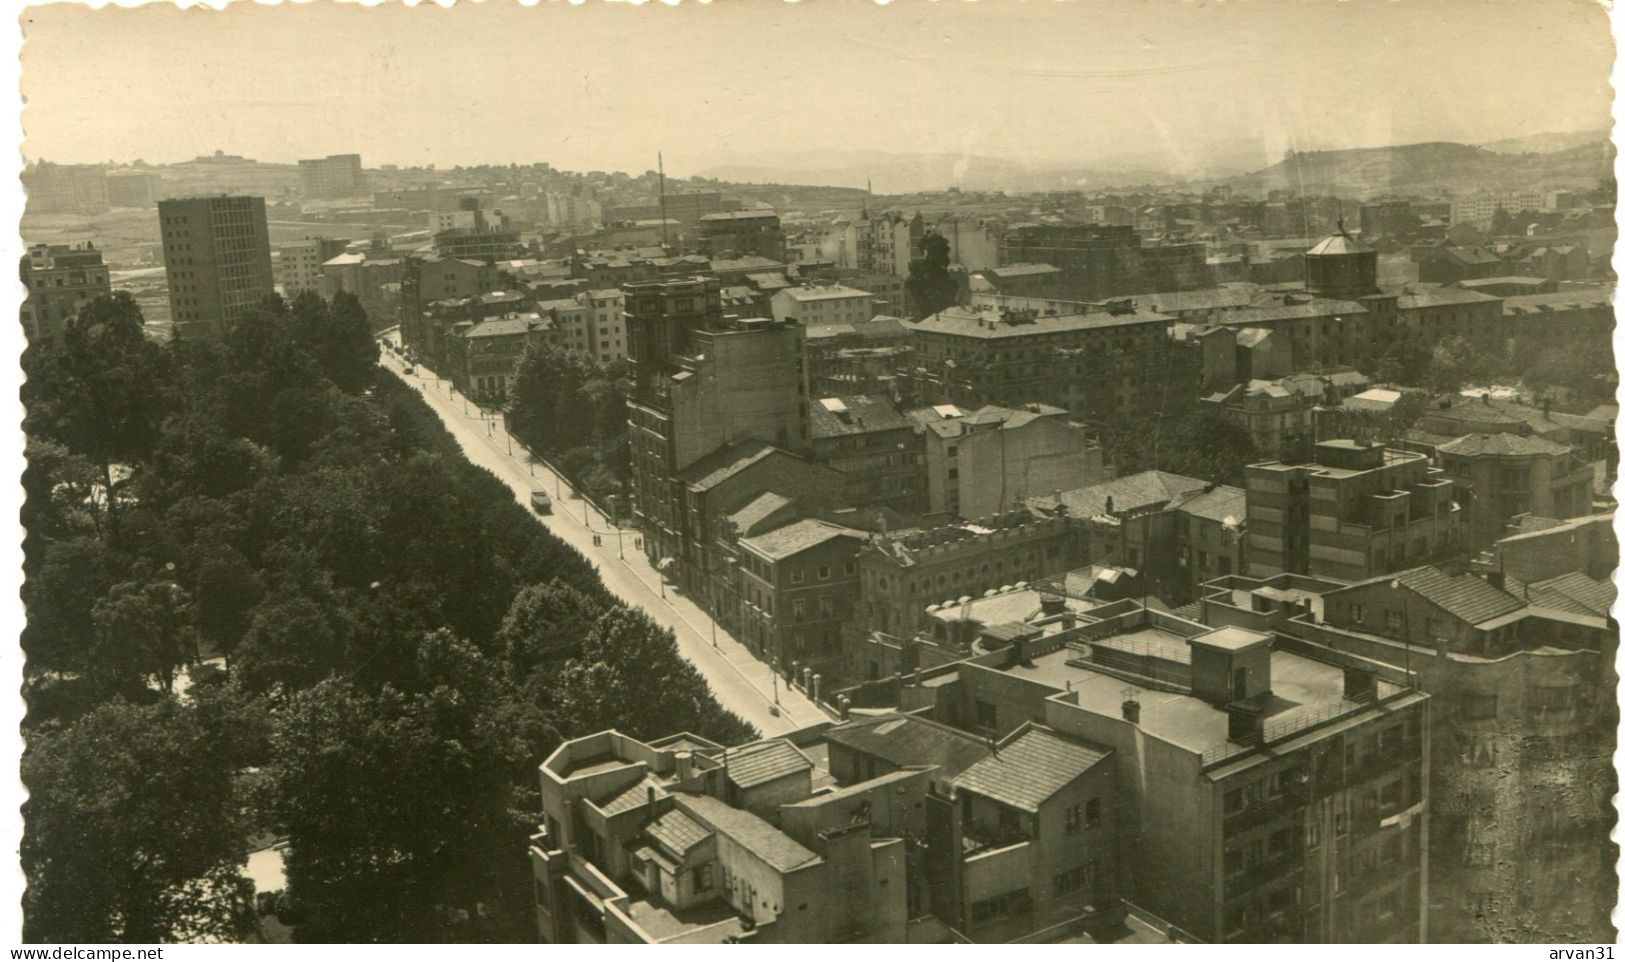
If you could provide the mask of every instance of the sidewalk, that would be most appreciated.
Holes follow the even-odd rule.
[[[578,549],[597,568],[606,587],[624,602],[643,608],[652,618],[674,631],[680,652],[709,682],[719,702],[770,736],[826,720],[828,716],[800,692],[792,689],[744,646],[719,628],[698,605],[666,584],[635,545],[639,533],[632,527],[618,528],[543,461],[530,462],[528,450],[507,434],[501,413],[488,415],[423,367],[408,376],[399,358],[385,350],[379,365],[419,391],[457,440],[470,461],[489,470],[511,487],[520,503],[527,506],[530,492],[537,488],[555,495],[553,513],[538,519],[555,534]],[[776,692],[779,715],[771,713]],[[391,332],[385,338],[398,343],[398,334]],[[592,545],[593,534],[601,536],[601,545]]]

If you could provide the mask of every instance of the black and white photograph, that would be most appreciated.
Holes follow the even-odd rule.
[[[7,337],[11,537],[4,540],[16,770],[3,836],[21,863],[3,876],[10,958],[152,960],[325,945],[1087,945],[1108,954],[1227,944],[1516,944],[1526,959],[1613,959],[1618,736],[1615,29],[1621,13],[1599,0],[810,0],[215,3],[12,3],[19,47],[12,248],[20,326]]]

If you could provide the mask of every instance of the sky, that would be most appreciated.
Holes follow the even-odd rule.
[[[1608,128],[1613,42],[1604,8],[1589,0],[1237,0],[1220,4],[1169,0],[895,0],[884,7],[865,0],[720,0],[707,4],[563,2],[363,7],[317,0],[296,5],[233,4],[224,9],[34,7],[23,13],[24,156],[60,162],[177,161],[219,149],[272,162],[358,151],[367,166],[546,162],[571,170],[648,170],[659,150],[674,175],[765,153],[801,157],[842,150],[971,154],[1036,162],[1193,173],[1264,166],[1291,149],[1324,149],[1447,140],[1478,143],[1535,133]]]

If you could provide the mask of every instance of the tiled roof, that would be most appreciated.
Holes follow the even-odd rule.
[[[1180,495],[1170,502],[1169,506],[1187,514],[1223,523],[1233,524],[1246,518],[1246,493],[1244,489],[1228,486],[1218,486],[1210,491],[1197,491]]]
[[[1103,329],[1138,324],[1167,324],[1172,318],[1142,308],[1122,313],[1100,310],[1068,314],[1040,314],[1015,323],[1008,322],[1003,311],[997,308],[952,307],[916,322],[913,329],[924,332],[989,339],[1034,336],[1099,328]]]
[[[1611,581],[1593,579],[1580,572],[1571,572],[1546,580],[1528,585],[1529,603],[1536,606],[1556,608],[1584,614],[1609,616],[1618,590]]]
[[[606,815],[612,815],[634,810],[647,804],[652,790],[655,799],[665,798],[667,794],[657,781],[645,775],[642,780],[634,784],[615,796],[601,803],[597,807]]]
[[[1029,812],[1037,812],[1043,802],[1105,758],[1111,750],[1096,747],[1064,737],[1046,728],[1031,727],[1018,733],[990,755],[965,770],[954,782],[959,787]]]
[[[1105,513],[1107,498],[1111,499],[1113,512],[1121,512],[1172,501],[1179,494],[1203,489],[1208,482],[1166,472],[1152,470],[1131,475],[1094,485],[1062,492],[1056,495],[1033,498],[1029,501],[1047,504],[1058,502],[1065,505],[1069,514],[1075,517],[1087,517]]]
[[[868,292],[843,285],[836,284],[810,287],[785,287],[774,296],[784,295],[798,302],[841,299],[850,299],[873,296]]]
[[[1395,302],[1400,310],[1455,306],[1464,304],[1491,303],[1501,299],[1471,290],[1438,288],[1431,290],[1400,294]]]
[[[697,460],[679,473],[679,479],[701,490],[707,489],[735,475],[746,468],[777,453],[793,456],[765,442],[752,440],[721,448]]]
[[[1316,298],[1305,303],[1282,303],[1233,311],[1216,316],[1214,320],[1227,326],[1239,326],[1287,320],[1339,316],[1362,315],[1368,313],[1366,308],[1357,302],[1325,298]]]
[[[809,406],[809,435],[814,439],[912,427],[913,422],[900,412],[889,398],[882,395],[850,395],[816,401]],[[839,402],[833,405],[824,405],[823,400]],[[844,409],[845,415],[836,413]]]
[[[769,516],[792,503],[792,499],[772,491],[768,491],[760,494],[741,508],[729,515],[729,519],[740,534],[747,536],[754,533],[753,528]]]
[[[1346,233],[1340,231],[1321,241],[1306,253],[1310,256],[1342,255],[1374,253],[1375,249],[1355,239]]]
[[[680,809],[671,809],[644,828],[647,836],[680,857],[710,836],[711,832]]]
[[[1437,448],[1441,453],[1462,456],[1477,456],[1562,455],[1570,450],[1564,445],[1533,435],[1528,436],[1499,432],[1494,434],[1476,433],[1466,435],[1441,445]]]
[[[854,719],[828,729],[823,736],[826,741],[878,758],[898,766],[936,765],[941,767],[943,776],[951,778],[989,754],[989,748],[981,739],[947,725],[910,715],[890,714],[870,718]]]
[[[719,834],[726,836],[779,872],[788,872],[814,861],[818,856],[764,820],[748,812],[734,808],[717,799],[702,795],[682,794],[676,796],[677,810],[684,811]]]
[[[1482,579],[1471,574],[1452,576],[1434,567],[1419,567],[1395,574],[1369,579],[1356,585],[1396,582],[1465,622],[1473,626],[1524,608],[1524,603],[1507,591],[1494,587]]]
[[[821,520],[808,518],[793,522],[769,532],[740,540],[740,544],[773,561],[780,561],[839,537],[864,538],[864,532]]]
[[[753,743],[725,750],[724,758],[729,780],[742,789],[764,784],[797,773],[810,770],[813,766],[811,760],[792,744],[784,739],[774,739]]]

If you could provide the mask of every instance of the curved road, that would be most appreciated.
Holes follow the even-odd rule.
[[[511,488],[520,504],[528,507],[530,491],[540,488],[554,495],[554,512],[539,519],[554,534],[572,545],[593,563],[606,587],[624,602],[644,609],[655,621],[673,630],[680,653],[706,678],[720,703],[757,727],[764,736],[778,734],[825,720],[828,716],[801,693],[790,688],[745,647],[719,628],[697,605],[667,585],[635,545],[636,529],[618,529],[584,500],[576,498],[572,487],[541,463],[531,464],[526,449],[507,435],[501,414],[488,416],[453,390],[452,384],[421,367],[409,375],[401,358],[385,349],[379,365],[419,391],[457,441],[469,461],[489,470]],[[386,345],[399,345],[398,330],[383,335]],[[601,536],[601,546],[592,544],[594,534]],[[780,710],[776,716],[771,710],[776,699]]]

